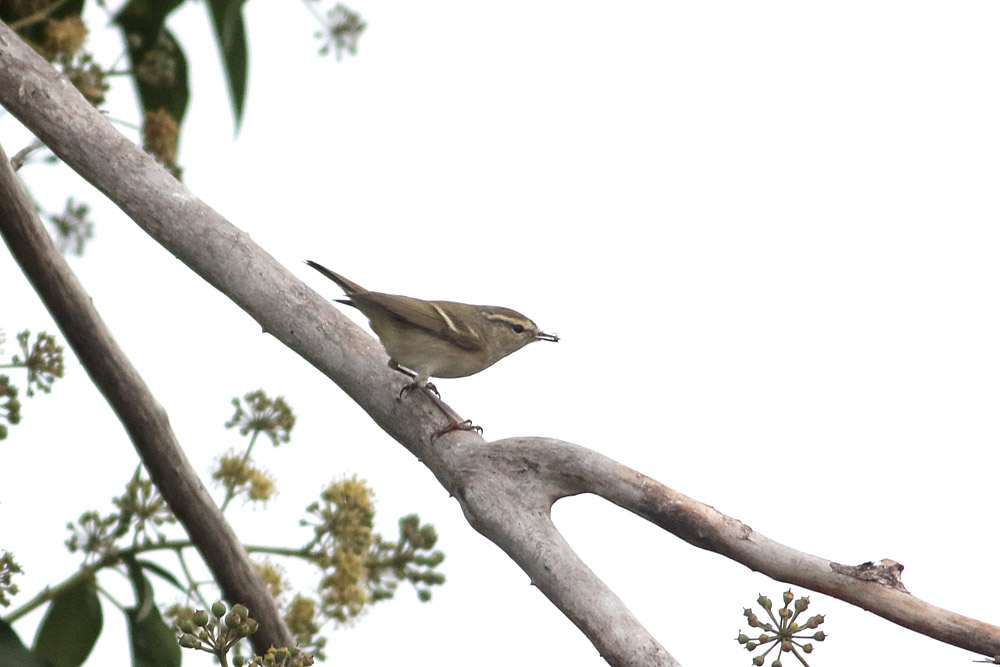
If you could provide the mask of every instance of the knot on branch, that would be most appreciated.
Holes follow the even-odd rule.
[[[831,567],[835,572],[863,581],[872,581],[899,591],[909,593],[901,581],[901,573],[905,566],[891,559],[884,559],[876,563],[869,561],[856,566],[847,566],[836,563],[831,563]]]

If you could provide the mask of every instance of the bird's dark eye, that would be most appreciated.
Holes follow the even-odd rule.
[[[518,324],[514,324],[513,323],[512,328],[515,333],[520,334],[524,332],[524,328],[522,325]]]

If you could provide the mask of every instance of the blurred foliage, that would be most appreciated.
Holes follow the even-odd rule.
[[[26,330],[16,336],[24,357],[15,354],[9,367],[24,367],[28,373],[27,383],[28,387],[26,394],[30,397],[34,395],[36,389],[48,394],[55,380],[62,377],[64,372],[63,347],[56,344],[54,336],[42,332],[38,334],[34,343],[29,346],[30,338],[30,332]]]
[[[183,123],[190,101],[189,62],[182,40],[166,26],[172,14],[185,5],[185,0],[128,0],[113,10],[104,0],[97,0],[97,6],[110,16],[110,26],[118,30],[126,50],[112,63],[99,63],[85,45],[91,31],[84,19],[85,0],[0,0],[0,18],[66,77],[93,106],[103,107],[113,77],[129,79],[135,89],[142,147],[178,179],[184,174],[178,156]],[[206,0],[205,4],[229,94],[232,115],[237,133],[245,111],[249,68],[248,39],[243,14],[244,0]],[[367,25],[357,13],[339,3],[327,11],[319,8],[323,0],[301,0],[320,25],[316,35],[321,56],[333,50],[339,60],[343,53],[356,54],[359,40]],[[48,213],[60,251],[82,255],[87,242],[94,237],[94,224],[87,219],[88,205],[75,203],[71,197],[61,213]],[[26,163],[27,154],[44,146],[39,142],[18,153],[12,161],[16,169]],[[127,117],[125,110],[113,110],[116,116]],[[125,69],[116,68],[120,60],[128,63]],[[101,22],[102,37],[107,27]]]
[[[134,83],[144,127],[151,122],[163,123],[163,119],[149,114],[164,113],[175,121],[177,137],[189,104],[188,58],[180,40],[166,25],[170,16],[184,4],[184,0],[128,0],[113,13],[111,24],[120,31],[129,67],[123,73],[95,63],[92,55],[84,49],[88,28],[83,19],[84,0],[0,0],[0,17],[37,51],[70,78],[87,99],[97,106],[103,104],[109,74],[124,74]],[[245,110],[249,66],[247,33],[243,15],[244,0],[207,0],[205,4],[229,93],[233,118],[238,129]],[[319,53],[324,55],[333,50],[339,60],[343,53],[356,54],[359,40],[367,26],[358,13],[339,3],[326,11],[320,8],[321,0],[303,0],[305,7],[315,16],[321,27],[315,36],[321,43]],[[166,152],[161,145],[156,157],[164,160]],[[98,5],[108,11],[106,3],[98,0]],[[176,153],[176,139],[172,151]]]
[[[85,511],[68,527],[67,549],[84,557],[79,571],[64,581],[45,589],[0,621],[0,648],[23,653],[26,666],[43,653],[57,664],[81,664],[96,642],[102,627],[102,589],[96,584],[104,571],[114,570],[132,581],[134,606],[112,603],[126,615],[131,651],[140,664],[171,666],[180,664],[180,647],[205,650],[219,656],[232,652],[232,664],[270,665],[305,665],[325,658],[323,628],[355,621],[370,605],[393,597],[400,582],[410,582],[422,602],[431,599],[430,588],[445,582],[438,568],[445,556],[434,549],[438,537],[434,528],[410,514],[399,521],[399,537],[389,540],[374,531],[374,494],[363,481],[351,476],[329,484],[309,507],[299,525],[312,527],[312,538],[303,546],[247,546],[246,550],[261,557],[255,564],[298,645],[263,656],[242,657],[249,647],[244,641],[255,629],[244,608],[209,605],[204,589],[215,586],[194,578],[185,554],[194,551],[167,505],[139,465],[109,512]],[[213,475],[224,492],[223,506],[239,494],[254,502],[253,483],[237,484],[228,470],[235,468],[267,476],[270,498],[276,483],[252,457],[253,444],[264,434],[275,445],[289,443],[296,419],[287,401],[258,389],[232,401],[236,411],[225,425],[247,441],[243,452],[232,450],[217,462]],[[290,558],[314,565],[320,578],[315,595],[310,595],[289,579],[278,558]],[[9,624],[45,605],[49,607],[39,636],[30,650],[25,648]],[[11,579],[21,568],[7,553],[0,558],[0,603],[9,604],[8,596],[18,593]],[[182,598],[161,609],[149,574],[168,584]],[[159,552],[177,559],[173,568],[143,557]]]
[[[72,253],[81,257],[87,242],[93,238],[94,228],[93,222],[89,219],[90,207],[84,203],[77,204],[72,196],[66,202],[64,210],[61,214],[50,214],[48,218],[53,230],[53,235],[57,247],[62,254]]]
[[[0,363],[0,369],[24,368],[27,372],[27,397],[33,397],[38,390],[49,394],[55,380],[62,377],[64,372],[64,352],[62,347],[56,344],[54,337],[44,332],[38,334],[34,343],[30,343],[31,332],[25,329],[15,337],[22,353],[14,355],[9,363]],[[21,403],[19,399],[19,390],[7,374],[0,374],[0,441],[9,435],[8,425],[17,425],[21,420]],[[0,344],[5,342],[5,335],[0,330]]]
[[[21,567],[14,559],[13,554],[5,551],[0,557],[0,606],[8,607],[10,604],[10,599],[8,595],[16,595],[19,591],[18,586],[13,583],[13,575],[22,573]]]
[[[321,494],[320,500],[307,507],[310,517],[302,523],[313,527],[314,537],[306,547],[310,559],[322,569],[324,574],[320,584],[320,601],[323,614],[339,623],[351,621],[374,603],[392,598],[400,582],[409,581],[417,590],[419,599],[426,601],[431,597],[430,587],[442,584],[445,578],[435,569],[444,559],[443,553],[433,550],[438,538],[432,525],[421,525],[416,514],[403,517],[399,522],[399,537],[395,540],[387,540],[373,532],[374,506],[374,493],[364,482],[354,477],[330,484]]]

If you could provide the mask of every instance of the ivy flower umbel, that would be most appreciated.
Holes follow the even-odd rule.
[[[253,634],[259,628],[256,620],[249,616],[249,609],[240,603],[235,605],[227,612],[226,604],[219,600],[211,606],[211,616],[207,611],[199,610],[186,619],[179,622],[177,627],[181,634],[177,641],[182,648],[194,649],[212,653],[223,666],[231,664],[226,655],[243,640]],[[231,663],[235,667],[308,667],[314,663],[313,657],[297,647],[272,647],[262,656],[256,655],[249,661],[241,655],[233,655]]]
[[[418,517],[411,515],[400,520],[400,538],[396,541],[386,540],[373,532],[374,515],[373,494],[361,480],[350,478],[329,485],[321,495],[321,501],[307,507],[312,519],[301,522],[314,528],[314,538],[302,549],[310,559],[325,572],[319,587],[321,611],[327,617],[339,623],[346,623],[357,617],[370,605],[393,597],[399,582],[408,581],[416,587],[421,602],[430,599],[429,586],[443,584],[444,576],[434,570],[445,558],[440,551],[431,551],[438,537],[432,525],[420,525]]]
[[[273,478],[264,471],[254,466],[249,457],[249,450],[242,455],[231,450],[219,458],[216,468],[212,475],[213,479],[219,482],[226,491],[226,496],[221,508],[225,510],[231,500],[238,495],[245,495],[245,500],[251,502],[265,502],[271,499],[277,491]]]
[[[115,541],[120,535],[117,530],[119,525],[118,517],[114,514],[103,517],[96,511],[87,511],[81,515],[76,524],[68,523],[67,527],[73,534],[64,542],[70,552],[82,551],[87,557],[104,557],[116,552]]]
[[[11,366],[27,368],[28,374],[28,386],[27,393],[29,397],[34,396],[34,387],[48,394],[56,378],[62,378],[64,373],[63,348],[55,343],[54,336],[42,332],[37,335],[35,343],[29,348],[30,332],[26,330],[16,336],[24,356],[23,360],[18,354],[13,357]]]
[[[134,525],[133,544],[150,544],[156,541],[162,542],[167,538],[160,532],[159,527],[165,524],[173,524],[177,521],[165,501],[151,481],[140,477],[140,469],[137,469],[122,495],[113,499],[113,503],[119,508],[117,532],[118,537],[126,534],[130,525]]]
[[[9,424],[14,425],[20,422],[21,415],[20,414],[21,404],[17,397],[18,393],[17,387],[11,385],[9,377],[5,375],[0,375],[0,420],[6,420]],[[8,427],[4,424],[0,424],[0,440],[6,439],[8,433]]]
[[[323,25],[323,31],[316,33],[316,37],[323,40],[319,53],[325,57],[333,47],[337,60],[340,60],[345,51],[352,56],[356,55],[359,40],[368,25],[361,18],[359,14],[339,2],[334,8],[328,11],[325,20],[315,12],[313,12]]]
[[[215,655],[223,665],[229,662],[224,657],[238,642],[256,632],[258,628],[258,622],[249,616],[249,610],[243,604],[236,604],[229,610],[221,600],[212,605],[210,614],[203,610],[196,611],[189,619],[181,620],[178,625],[181,635],[178,639],[180,646],[184,648],[201,650]]]
[[[12,583],[13,575],[23,573],[20,565],[14,561],[13,553],[8,552],[4,552],[0,559],[0,606],[6,607],[10,605],[10,600],[7,594],[16,595],[19,591],[18,585]]]
[[[803,630],[814,630],[825,621],[823,615],[812,616],[800,625],[796,619],[809,607],[809,598],[804,596],[794,601],[794,611],[789,608],[795,598],[790,589],[783,594],[784,605],[778,612],[778,619],[772,612],[772,601],[762,594],[756,601],[767,613],[773,623],[762,623],[751,609],[745,609],[744,614],[750,627],[765,631],[754,639],[742,633],[737,638],[738,642],[751,652],[762,646],[771,644],[763,653],[754,657],[751,663],[757,667],[763,666],[768,653],[780,646],[779,656],[771,663],[771,667],[783,667],[780,658],[781,653],[792,653],[803,666],[809,667],[802,654],[809,654],[815,649],[811,643],[802,644],[799,640],[810,639],[823,642],[827,636],[821,630],[810,635],[795,634]]]
[[[290,438],[290,433],[295,423],[295,417],[282,396],[275,399],[270,399],[262,389],[245,394],[244,399],[246,406],[237,398],[232,399],[232,403],[236,410],[230,420],[225,424],[226,428],[238,427],[241,435],[264,433],[270,438],[274,446],[278,446],[281,442],[288,442]]]
[[[284,619],[298,646],[320,660],[325,660],[325,655],[323,651],[327,643],[326,637],[317,636],[321,629],[321,622],[317,620],[317,601],[307,596],[296,595],[285,609]]]

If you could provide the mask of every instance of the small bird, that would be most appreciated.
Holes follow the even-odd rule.
[[[338,284],[347,297],[336,301],[355,307],[366,316],[390,358],[389,366],[413,378],[400,394],[412,388],[426,387],[437,394],[437,389],[427,382],[430,377],[447,378],[465,377],[482,371],[508,355],[537,340],[559,342],[558,336],[541,332],[531,320],[514,310],[502,307],[473,305],[444,301],[431,301],[370,291],[313,261],[307,260],[307,264]]]

